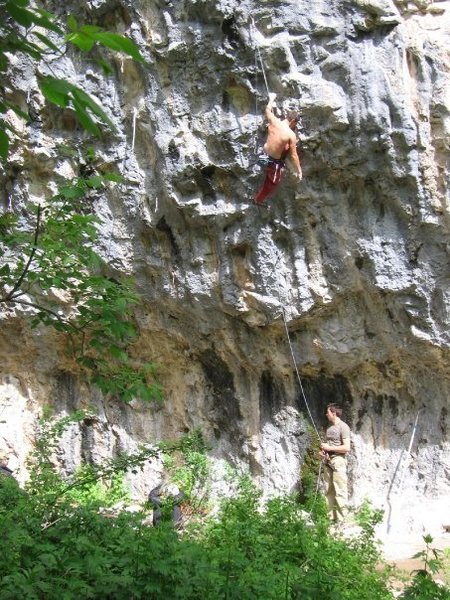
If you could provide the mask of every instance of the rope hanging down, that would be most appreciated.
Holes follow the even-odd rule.
[[[286,335],[290,350],[293,363],[299,384],[302,396],[309,416],[315,432],[320,442],[321,438],[315,423],[304,391],[302,382],[296,363],[287,325],[284,308],[282,308],[282,312]],[[256,78],[257,76],[257,56],[260,63],[265,85],[268,96],[270,96],[270,92],[265,70],[260,51],[256,38],[255,32],[257,31],[254,19],[252,16],[251,21],[253,29],[253,37],[255,44],[255,64]]]
[[[134,153],[135,142],[136,132],[137,111],[137,110],[136,106],[133,109],[132,129],[132,136],[131,153]]]
[[[393,510],[391,495],[393,495],[393,490],[396,476],[398,471],[400,471],[399,483],[396,492],[398,498],[401,494],[407,466],[407,462],[403,464],[401,470],[400,469],[404,453],[403,449],[392,478],[386,499],[388,507],[387,532],[389,534],[391,530],[391,525]],[[410,440],[406,455],[410,457],[414,439],[417,429],[419,416],[423,408],[420,408],[417,413],[415,419],[413,426]]]
[[[282,308],[282,312],[286,335],[290,350],[293,363],[297,377],[299,383],[302,396],[315,432],[320,441],[321,441],[320,435],[316,426],[311,412],[309,406],[304,390],[299,372],[296,363],[295,358],[286,320],[284,308]]]
[[[288,329],[285,314],[284,308],[282,308],[282,312],[286,335],[288,342],[291,354],[292,360],[300,387],[303,398],[305,404],[311,421],[315,432],[320,442],[321,442],[321,438],[312,416],[306,396],[304,390],[299,372],[297,367]],[[314,496],[313,504],[314,505],[317,497],[320,485],[322,470],[324,463],[323,459],[319,463],[319,468]],[[313,505],[311,506],[310,514],[312,514]]]
[[[263,63],[259,47],[256,40],[256,36],[254,36],[255,46],[255,56],[257,55],[258,56],[261,67],[266,88],[267,93],[269,96],[270,92],[268,85],[267,79],[264,67],[264,63]],[[256,32],[257,31],[253,17],[251,19],[254,32]]]

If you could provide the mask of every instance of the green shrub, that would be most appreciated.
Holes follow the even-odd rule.
[[[433,574],[444,568],[443,552],[432,547],[433,538],[429,535],[424,535],[423,539],[425,543],[425,549],[414,555],[414,558],[419,558],[423,559],[423,568],[413,572],[413,577],[412,581],[403,594],[401,598],[405,600],[450,600],[450,587],[437,583],[433,578]]]
[[[42,426],[31,466],[31,478],[24,492],[12,478],[0,478],[0,559],[2,566],[0,585],[0,599],[75,600],[83,599],[116,600],[140,599],[144,600],[392,600],[387,573],[379,568],[380,558],[372,532],[381,515],[366,503],[356,517],[361,527],[361,533],[349,539],[331,534],[325,504],[319,496],[308,513],[294,496],[275,498],[263,504],[259,493],[248,478],[241,478],[236,496],[223,501],[217,514],[197,519],[195,525],[178,532],[168,520],[155,528],[148,525],[149,515],[145,509],[137,513],[121,512],[113,518],[98,513],[99,502],[106,500],[95,483],[106,479],[118,481],[119,496],[123,493],[120,477],[127,468],[136,468],[146,458],[142,455],[122,457],[91,469],[78,471],[71,480],[64,479],[51,464],[50,456],[58,435],[74,419],[83,418],[81,414]],[[429,575],[418,574],[410,583],[403,598],[427,600],[448,598],[446,588],[436,585]],[[177,444],[164,444],[164,453],[189,456],[202,450],[189,436]],[[428,568],[434,566],[432,553],[427,561]]]

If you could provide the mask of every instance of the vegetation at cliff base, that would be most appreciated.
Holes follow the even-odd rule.
[[[59,473],[54,459],[59,437],[66,428],[83,420],[87,415],[77,413],[61,420],[43,422],[39,431],[36,449],[29,461],[30,478],[23,491],[12,477],[0,476],[0,523],[2,575],[0,582],[0,600],[69,600],[90,599],[107,600],[153,600],[389,600],[394,598],[389,585],[389,570],[380,568],[380,557],[374,537],[374,526],[381,515],[366,505],[357,516],[360,532],[350,537],[332,533],[321,497],[309,497],[301,504],[295,496],[278,497],[264,504],[252,483],[245,477],[234,479],[236,494],[222,501],[218,513],[193,510],[195,494],[201,495],[208,466],[204,444],[198,432],[174,443],[141,450],[133,455],[121,455],[102,464],[88,466],[68,477]],[[158,527],[151,526],[151,507],[144,502],[137,512],[128,512],[122,507],[127,495],[123,485],[123,474],[141,468],[146,460],[174,456],[169,468],[176,479],[191,487],[183,512],[189,516],[181,529],[174,527],[168,511]],[[430,570],[438,567],[435,554],[426,546],[424,569],[406,585],[402,599],[448,600],[450,590],[434,582]],[[122,508],[111,512],[105,509],[118,499]]]

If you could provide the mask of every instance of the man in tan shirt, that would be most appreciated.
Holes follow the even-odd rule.
[[[255,196],[255,204],[262,204],[267,197],[272,194],[280,181],[284,171],[286,158],[289,157],[295,168],[295,173],[299,181],[302,179],[302,171],[296,145],[297,145],[297,137],[295,133],[295,129],[300,118],[298,113],[294,111],[284,114],[279,117],[274,114],[273,109],[275,98],[275,94],[270,94],[268,103],[265,110],[265,114],[268,122],[268,135],[264,146],[264,150],[268,157],[265,180],[261,188]]]
[[[326,416],[330,424],[326,432],[326,436],[327,442],[321,444],[321,455],[325,460],[324,477],[327,488],[326,495],[329,510],[332,514],[332,518],[336,522],[342,521],[346,515],[348,499],[347,470],[347,465],[346,456],[350,450],[350,429],[348,425],[341,420],[342,408],[336,404],[331,404],[327,406]]]

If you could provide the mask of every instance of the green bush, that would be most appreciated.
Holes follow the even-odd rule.
[[[113,517],[98,513],[99,495],[95,483],[106,479],[120,481],[124,470],[137,468],[149,455],[125,456],[92,469],[78,471],[70,480],[63,478],[52,465],[50,458],[58,436],[67,425],[82,418],[81,414],[42,426],[33,458],[30,462],[31,476],[25,490],[21,490],[13,478],[0,477],[0,526],[2,577],[0,581],[0,600],[72,600],[87,599],[110,600],[198,600],[392,600],[387,571],[379,569],[380,559],[373,533],[380,515],[366,504],[356,516],[362,532],[349,539],[332,535],[323,499],[318,497],[308,513],[294,496],[275,498],[265,504],[249,479],[241,479],[236,495],[223,501],[217,514],[207,517],[203,514],[182,531],[175,530],[170,520],[157,527],[149,526],[149,515],[144,508],[140,513],[122,512]],[[434,551],[427,546],[424,556],[426,568],[418,573],[404,592],[404,599],[441,600],[449,598],[448,589],[435,583],[427,570],[437,567]],[[197,471],[201,480],[204,474],[197,456],[189,463],[192,452],[202,453],[194,434],[178,444],[163,445],[164,454],[174,452],[188,457],[189,482],[193,472]],[[124,491],[119,484],[119,496]]]
[[[276,498],[261,509],[259,495],[251,485],[244,484],[237,496],[224,502],[219,515],[210,519],[201,527],[186,531],[180,535],[168,523],[154,529],[144,524],[145,513],[134,514],[122,513],[113,519],[98,514],[90,504],[75,506],[66,498],[53,505],[47,502],[47,512],[37,511],[33,496],[23,494],[17,487],[2,485],[0,534],[4,542],[0,551],[3,568],[3,577],[0,584],[0,599],[35,598],[48,600],[80,598],[119,599],[137,598],[154,599],[244,599],[316,598],[363,599],[391,598],[382,574],[378,573],[372,560],[367,560],[362,547],[356,542],[351,543],[329,536],[326,520],[320,515],[317,522],[307,519],[294,498]]]

